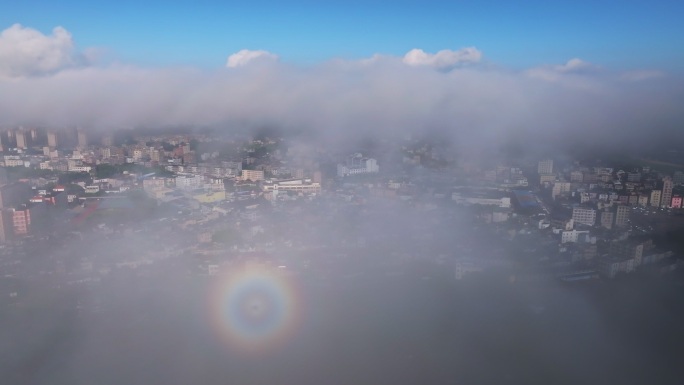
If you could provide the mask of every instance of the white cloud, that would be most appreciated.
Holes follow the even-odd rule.
[[[242,71],[208,71],[183,68],[158,69],[116,65],[80,67],[73,65],[75,59],[64,59],[62,66],[48,66],[53,72],[43,70],[44,76],[0,79],[0,125],[78,126],[104,129],[123,126],[206,125],[230,129],[236,125],[272,125],[308,130],[317,138],[327,138],[331,141],[374,133],[385,135],[408,132],[421,133],[427,130],[439,130],[453,137],[464,146],[496,142],[521,132],[546,133],[551,137],[597,135],[618,130],[638,132],[640,121],[652,127],[654,122],[681,118],[682,83],[653,79],[646,74],[623,76],[644,79],[639,82],[623,81],[619,72],[600,70],[581,60],[535,68],[529,71],[515,71],[492,67],[456,65],[480,60],[480,52],[465,50],[430,54],[415,49],[405,57],[377,55],[365,60],[328,62],[314,66],[300,67],[278,63],[276,55],[263,51],[242,51],[231,56],[227,64],[231,67],[247,66]],[[451,70],[415,70],[414,65]],[[272,64],[265,66],[246,65],[262,60]],[[553,76],[554,82],[536,74]]]
[[[467,47],[455,51],[446,49],[441,50],[434,54],[428,53],[420,49],[413,49],[403,56],[403,62],[408,65],[415,66],[429,66],[438,69],[443,70],[452,68],[460,64],[469,63],[476,63],[480,61],[482,57],[482,52],[473,47]]]
[[[532,68],[524,72],[530,77],[555,82],[564,82],[575,87],[591,87],[592,82],[587,82],[586,77],[598,75],[602,71],[601,67],[578,58],[573,58],[562,64],[554,65],[546,65]]]
[[[598,69],[598,67],[588,62],[582,60],[578,58],[574,58],[569,60],[564,64],[558,65],[553,68],[557,71],[564,73],[575,73],[596,70]]]
[[[51,35],[46,35],[34,29],[25,27],[19,24],[15,24],[0,33],[0,77],[17,77],[48,74],[74,65],[81,64],[79,56],[76,52],[71,34],[65,29],[61,27],[54,28]]]
[[[264,50],[252,50],[244,49],[230,55],[227,60],[226,67],[231,68],[235,68],[244,66],[253,63],[275,62],[279,60],[279,56]]]

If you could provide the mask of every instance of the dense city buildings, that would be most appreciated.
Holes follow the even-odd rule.
[[[458,212],[457,217],[493,232],[487,236],[506,243],[524,235],[536,237],[543,253],[540,260],[551,258],[566,269],[569,278],[578,271],[590,271],[608,278],[668,259],[669,253],[647,249],[644,260],[612,244],[653,233],[653,218],[675,222],[682,203],[677,173],[660,174],[647,167],[626,170],[600,165],[564,164],[549,158],[515,165],[503,161],[485,166],[465,160],[440,168],[428,166],[435,153],[426,149],[403,151],[400,158],[354,152],[338,156],[290,143],[282,138],[227,140],[222,142],[207,136],[186,134],[134,135],[117,142],[112,134],[99,137],[85,130],[39,130],[9,130],[0,135],[10,146],[3,149],[0,179],[0,243],[17,246],[30,239],[51,239],[63,230],[88,234],[90,226],[105,232],[115,231],[109,221],[130,217],[146,220],[175,221],[179,234],[189,234],[192,241],[187,247],[214,247],[227,229],[234,229],[236,239],[249,239],[252,244],[230,246],[242,250],[264,250],[274,247],[273,226],[288,226],[287,218],[298,218],[300,210],[316,209],[303,217],[319,225],[331,213],[391,207],[429,212]],[[457,277],[483,270],[482,261],[459,262]],[[369,243],[361,234],[350,240],[340,235],[340,245]],[[299,240],[300,248],[323,247],[312,240]],[[162,210],[165,214],[159,219],[144,213]],[[21,141],[24,132],[26,149],[18,149],[15,143]],[[529,186],[528,178],[540,181]],[[67,138],[58,144],[58,136]],[[383,169],[377,159],[383,159]]]
[[[469,299],[473,291],[459,289],[471,284],[481,288],[495,281],[507,287],[504,291],[527,290],[528,285],[548,284],[573,290],[586,284],[587,291],[597,286],[590,282],[602,279],[608,288],[634,278],[664,280],[681,267],[675,233],[684,226],[683,189],[674,182],[674,171],[640,167],[628,168],[596,161],[520,159],[464,157],[439,163],[435,159],[440,153],[410,139],[375,148],[364,146],[332,152],[282,137],[221,137],[192,133],[151,135],[128,130],[106,140],[88,130],[87,141],[75,131],[39,130],[23,150],[13,144],[3,149],[0,171],[0,259],[5,283],[15,278],[47,286],[51,294],[83,290],[89,303],[74,302],[75,314],[110,318],[117,300],[100,300],[101,287],[115,283],[137,296],[169,283],[174,296],[196,302],[197,286],[189,290],[187,285],[209,285],[249,265],[294,280],[317,295],[356,290],[371,292],[414,282],[431,292],[436,288],[456,289]],[[21,287],[8,290],[0,285],[6,297],[23,306],[30,301]],[[63,143],[47,143],[49,132],[64,138]],[[522,303],[526,323],[529,303]]]

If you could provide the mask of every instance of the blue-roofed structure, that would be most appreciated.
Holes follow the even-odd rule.
[[[530,191],[518,190],[514,190],[513,193],[519,206],[522,208],[536,208],[540,206],[536,198]]]

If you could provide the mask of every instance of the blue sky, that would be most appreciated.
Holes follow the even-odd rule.
[[[603,66],[620,69],[642,68],[672,70],[684,68],[684,51],[681,47],[684,39],[684,2],[662,1],[654,4],[634,1],[575,1],[571,2],[529,1],[522,5],[507,1],[392,1],[302,1],[290,2],[261,0],[236,2],[226,1],[118,1],[102,2],[67,0],[56,2],[0,0],[0,28],[4,29],[16,23],[48,33],[59,24],[71,32],[79,48],[98,47],[107,50],[110,57],[120,61],[141,65],[188,65],[206,67],[222,67],[228,55],[241,49],[263,49],[279,54],[283,61],[308,64],[338,57],[354,59],[370,56],[375,53],[402,55],[414,47],[429,51],[475,46],[483,52],[485,61],[509,68],[522,68],[545,64],[563,63],[575,57]]]

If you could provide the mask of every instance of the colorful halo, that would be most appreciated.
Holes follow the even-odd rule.
[[[229,348],[250,352],[260,352],[275,348],[290,338],[295,330],[301,314],[298,292],[293,283],[283,272],[277,269],[262,267],[248,267],[239,269],[231,273],[221,276],[212,296],[212,317],[216,329],[226,341]]]

